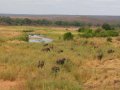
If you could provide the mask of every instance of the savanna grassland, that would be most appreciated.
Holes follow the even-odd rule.
[[[81,32],[75,31],[79,29],[77,28],[69,28],[55,27],[21,26],[0,26],[0,90],[120,90],[120,38],[119,36],[113,37],[92,37],[86,38],[79,35],[83,33]],[[31,43],[27,42],[26,36],[24,36],[28,34],[41,34],[53,39],[54,40],[53,42],[48,44],[40,43]],[[74,36],[73,40],[63,40],[63,35],[67,32],[71,32]],[[62,59],[66,59],[64,63],[59,63],[58,61]],[[44,64],[40,65],[41,60]],[[117,33],[119,33],[119,30],[117,30]]]

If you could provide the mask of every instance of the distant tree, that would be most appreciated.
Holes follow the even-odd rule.
[[[74,22],[73,21],[71,25],[74,26],[79,26],[83,25],[79,22],[75,21]]]
[[[41,21],[41,25],[48,25],[52,24],[52,22],[44,19],[42,20]]]
[[[27,18],[26,17],[23,21],[23,24],[27,25],[31,25],[32,24],[32,20]]]
[[[106,30],[111,30],[112,29],[110,25],[105,23],[105,24],[102,25],[102,28]]]
[[[58,26],[69,26],[71,24],[69,22],[63,21],[56,21],[54,24]]]
[[[0,22],[1,24],[12,25],[13,24],[13,20],[9,17],[2,17],[1,19],[0,17]]]
[[[24,20],[22,19],[17,18],[12,21],[14,21],[13,24],[16,25],[23,25],[24,24]]]
[[[70,32],[68,32],[64,34],[63,39],[66,40],[72,40],[73,38],[73,34]]]

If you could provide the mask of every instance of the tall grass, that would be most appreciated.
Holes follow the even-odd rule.
[[[16,40],[28,42],[29,40],[28,34],[27,33],[23,33],[23,34],[12,39]]]
[[[105,37],[101,42],[100,42],[93,40],[95,39],[87,38],[81,38],[75,35],[74,39],[70,41],[65,41],[62,39],[56,39],[56,41],[51,43],[46,46],[44,44],[38,43],[19,43],[21,44],[15,43],[11,43],[5,42],[0,45],[0,80],[8,80],[12,81],[17,80],[23,80],[25,81],[24,85],[24,89],[27,90],[82,90],[84,85],[90,78],[95,77],[97,73],[99,76],[99,71],[95,73],[94,66],[92,69],[88,64],[93,61],[99,62],[99,61],[96,56],[97,56],[97,51],[102,50],[103,55],[104,55],[101,62],[107,60],[111,58],[120,58],[120,48],[113,45],[115,44],[107,42]],[[57,65],[55,62],[61,58],[66,58],[67,60],[64,65]],[[21,35],[13,39],[16,40],[22,40],[27,41],[27,35],[23,35],[23,31]],[[51,68],[55,66],[57,66],[60,68],[60,72],[57,73],[56,76],[52,72]],[[39,61],[45,61],[45,65],[42,69],[37,67]],[[55,38],[59,36],[63,37],[60,33],[58,36],[53,34],[47,33],[45,34]],[[52,45],[53,47],[50,52],[42,51],[42,49],[46,48],[50,48]],[[110,49],[114,49],[115,52],[110,54],[106,52]],[[92,42],[96,45],[98,45],[98,47],[94,47],[94,45],[90,43]],[[59,53],[60,50],[63,50],[63,53]]]

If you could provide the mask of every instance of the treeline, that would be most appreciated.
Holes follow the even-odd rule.
[[[63,21],[51,21],[43,19],[44,20],[35,20],[27,18],[16,18],[4,17],[0,17],[0,25],[45,25],[46,27],[46,25],[50,26],[48,25],[52,26],[50,25],[57,26],[92,26],[92,24],[88,23],[88,24],[81,22],[75,21],[71,22]]]
[[[52,21],[44,19],[40,20],[42,19],[33,20],[35,19],[23,18],[16,18],[4,17],[0,17],[0,25],[16,25],[20,26],[21,25],[35,25],[38,26],[36,25],[40,26],[39,25],[43,26],[41,25],[46,26],[75,26],[79,27],[83,26],[81,27],[86,26],[90,27],[93,26],[103,26],[100,24],[96,24],[98,23],[94,24],[92,23],[88,23],[77,21],[70,21],[72,22],[66,21],[61,21],[63,20],[59,21]],[[117,24],[113,25],[113,24],[110,26],[115,27],[120,27],[120,24]]]

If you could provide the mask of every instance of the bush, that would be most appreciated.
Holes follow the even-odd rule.
[[[85,30],[85,28],[83,27],[80,28],[76,31],[80,32],[84,32]]]
[[[115,31],[103,31],[99,33],[95,36],[102,37],[114,37],[119,35],[120,34]]]
[[[119,33],[115,31],[107,31],[108,35],[109,36],[113,36],[111,37],[118,36],[119,36]]]
[[[86,33],[91,32],[92,32],[92,29],[86,27],[82,27],[80,28],[76,31],[81,32],[88,32]]]
[[[96,35],[92,32],[91,33],[87,32],[88,33],[84,33],[82,36],[86,38],[93,37]]]
[[[98,27],[95,31],[95,33],[99,33],[103,31],[103,29],[99,28]]]
[[[64,34],[63,39],[66,40],[73,40],[73,34],[70,32],[68,32]]]
[[[27,34],[24,34],[15,38],[18,40],[23,41],[28,41],[29,39],[28,35]]]
[[[85,38],[94,37],[95,36],[95,32],[94,34],[93,30],[89,29],[85,30],[84,29],[84,34],[83,32],[82,37],[87,37]]]
[[[112,27],[108,24],[103,24],[102,27],[103,29],[108,30],[112,30]]]
[[[106,30],[102,31],[94,31],[90,29],[90,30],[83,31],[85,32],[82,34],[82,37],[87,37],[85,38],[94,37],[114,37],[119,35],[119,33],[115,31],[110,30],[112,31],[104,31]]]

